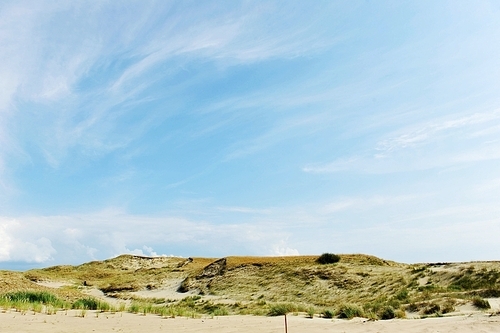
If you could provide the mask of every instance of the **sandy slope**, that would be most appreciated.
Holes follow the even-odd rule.
[[[60,312],[55,315],[35,314],[30,313],[23,315],[17,312],[0,313],[0,332],[5,333],[23,332],[42,333],[113,332],[133,333],[140,332],[154,333],[159,332],[214,332],[225,333],[234,332],[245,333],[256,332],[265,333],[284,332],[283,317],[234,316],[198,319],[177,318],[173,319],[165,319],[152,315],[145,316],[122,313],[111,314],[88,312],[84,318],[77,317],[77,311]],[[491,332],[500,332],[500,316],[490,316],[484,313],[471,316],[462,316],[442,318],[415,319],[380,321],[373,322],[358,318],[349,321],[345,320],[308,319],[300,316],[288,316],[288,333],[309,332],[307,333],[334,332],[370,333],[383,332],[395,333],[400,332],[438,332],[442,333]]]

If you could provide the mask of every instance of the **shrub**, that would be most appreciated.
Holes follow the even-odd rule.
[[[314,316],[315,312],[315,308],[314,307],[311,307],[307,308],[307,312],[306,310],[308,318],[311,318],[311,320]]]
[[[138,303],[134,302],[132,302],[129,307],[128,311],[132,313],[136,313],[135,314],[139,312],[140,310],[140,305]]]
[[[322,312],[322,317],[325,318],[329,319],[333,318],[335,314],[334,311],[327,309]]]
[[[439,304],[434,303],[430,303],[423,309],[423,313],[424,315],[437,314],[441,313],[441,308]]]
[[[500,289],[485,289],[487,290],[480,291],[479,294],[481,297],[492,298],[496,298],[500,297]]]
[[[277,316],[284,315],[288,313],[293,312],[297,310],[297,308],[295,305],[288,303],[280,303],[278,304],[272,305],[268,313],[269,316]]]
[[[340,261],[340,256],[330,253],[323,253],[317,260],[318,263],[323,264],[331,264],[336,263]]]
[[[441,311],[443,314],[448,313],[455,311],[455,308],[456,300],[451,298],[449,298],[445,300],[441,307]]]
[[[40,313],[43,311],[43,307],[42,303],[39,303],[37,302],[32,304],[32,308],[33,312]]]
[[[406,312],[404,310],[400,309],[396,310],[395,309],[394,315],[395,313],[395,318],[403,319],[406,318]]]
[[[491,308],[490,303],[486,300],[482,298],[478,297],[474,297],[472,300],[473,305],[479,309],[487,309]]]
[[[407,289],[401,289],[394,297],[394,298],[400,301],[404,301],[408,299],[409,295],[409,294]]]
[[[109,311],[111,306],[107,303],[93,298],[81,298],[83,299],[79,299],[73,303],[72,308],[75,309],[79,309],[94,310]]]
[[[363,309],[356,305],[351,304],[349,305],[342,305],[338,311],[338,317],[340,318],[351,319],[355,317],[363,317],[364,313]]]
[[[395,311],[393,307],[391,306],[385,306],[380,312],[379,316],[382,320],[386,320],[395,318]]]
[[[227,316],[229,313],[226,307],[222,306],[222,307],[217,308],[211,313],[215,316]]]
[[[46,304],[57,305],[62,302],[54,295],[50,293],[44,291],[40,292],[28,291],[20,291],[8,293],[3,296],[6,300],[13,302],[18,302],[37,303]]]

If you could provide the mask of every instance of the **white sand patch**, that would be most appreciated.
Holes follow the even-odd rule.
[[[196,295],[196,292],[191,292],[181,293],[174,290],[168,289],[156,289],[152,290],[144,290],[133,292],[131,292],[128,294],[143,298],[156,298],[172,300],[179,300],[187,297]]]
[[[130,296],[131,295],[143,298],[160,298],[174,300],[179,300],[189,296],[197,295],[196,294],[195,290],[184,293],[181,293],[177,291],[181,284],[184,279],[179,279],[177,280],[170,280],[162,285],[160,288],[148,290],[143,290],[132,292],[130,292]]]
[[[429,279],[429,277],[421,277],[423,278],[419,278],[418,281],[418,285],[420,286],[424,286],[428,283]]]
[[[130,305],[131,301],[129,300],[125,300],[107,296],[100,290],[96,288],[87,288],[81,291],[87,295],[91,296],[106,302],[110,304],[111,305],[118,307],[119,305],[123,303],[127,306]]]
[[[491,310],[494,311],[500,311],[500,298],[487,298],[488,301],[491,307]]]
[[[71,286],[72,284],[68,282],[47,281],[40,281],[35,283],[41,286],[43,286],[56,289],[59,288],[66,286]]]

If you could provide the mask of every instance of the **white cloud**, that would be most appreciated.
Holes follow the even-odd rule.
[[[295,256],[300,255],[298,250],[288,247],[285,241],[281,240],[280,242],[274,245],[271,254],[271,256]]]
[[[217,10],[217,18],[210,14],[215,10],[212,5],[188,7],[172,15],[168,4],[136,5],[130,3],[125,6],[106,3],[96,7],[88,8],[80,3],[35,4],[21,3],[3,4],[0,16],[0,41],[3,46],[0,55],[0,135],[5,137],[11,128],[25,128],[29,122],[29,135],[23,138],[13,134],[14,141],[29,140],[41,152],[50,166],[57,168],[71,157],[70,151],[80,148],[80,152],[92,154],[106,154],[127,146],[157,123],[156,115],[149,114],[130,128],[121,130],[116,124],[130,113],[123,106],[118,112],[114,107],[134,100],[152,98],[141,94],[161,77],[170,77],[181,71],[184,64],[194,60],[208,61],[223,67],[281,57],[293,57],[312,53],[332,43],[332,39],[317,33],[318,16],[296,26],[295,17],[303,17],[299,11],[291,12],[280,21],[272,21],[273,29],[267,29],[259,23],[271,24],[268,18],[281,9],[271,4],[241,4]],[[7,156],[6,147],[15,147],[29,159],[30,152],[23,151],[24,141],[5,145],[0,137],[0,165],[13,156]],[[42,105],[32,114],[24,112],[25,119],[17,110],[20,101]],[[116,59],[123,60],[123,67],[115,71],[111,70]],[[190,86],[192,78],[177,82],[173,86]],[[109,11],[113,11],[115,20],[109,25]],[[107,79],[95,73],[109,71]],[[14,116],[10,118],[4,117],[3,112]]]
[[[322,174],[349,171],[376,174],[421,170],[450,167],[462,164],[500,159],[500,141],[494,139],[500,134],[500,111],[496,110],[491,112],[477,113],[469,116],[457,117],[450,117],[402,129],[389,135],[388,139],[382,139],[369,149],[354,156],[340,157],[329,163],[308,164],[302,168],[303,172]],[[487,125],[488,130],[479,134],[477,129]]]
[[[217,209],[224,212],[246,213],[253,214],[268,214],[272,211],[269,209],[258,209],[246,207],[231,206],[229,207],[218,207]]]
[[[21,230],[22,226],[18,221],[6,219],[0,222],[0,262],[5,261],[35,263],[43,263],[53,259],[53,255],[57,253],[49,239],[45,237],[36,237],[36,235],[23,235]]]
[[[174,249],[189,243],[192,253],[173,253],[177,255],[204,255],[216,253],[222,254],[249,253],[264,255],[274,241],[288,235],[278,226],[256,223],[218,224],[181,218],[137,216],[127,214],[115,209],[109,209],[94,214],[65,216],[37,216],[9,218],[5,217],[0,218],[1,223],[0,236],[2,241],[0,249],[0,261],[11,261],[16,260],[41,263],[78,263],[91,260],[103,259],[123,253],[153,256],[170,252]],[[278,250],[293,253],[292,249],[284,247]]]
[[[344,170],[355,169],[352,167],[363,159],[359,157],[350,157],[348,158],[340,158],[331,163],[321,164],[312,164],[305,166],[302,170],[309,173],[332,173],[340,171],[346,171]]]
[[[426,144],[445,139],[451,135],[463,135],[464,129],[467,136],[471,135],[478,136],[474,133],[476,130],[475,125],[494,122],[498,122],[500,118],[500,110],[495,111],[486,113],[477,113],[472,115],[451,119],[440,120],[421,125],[413,129],[404,129],[404,133],[378,142],[376,149],[381,151],[390,152],[395,150],[414,147],[420,144]],[[499,130],[491,134],[498,134]]]
[[[150,256],[155,257],[159,255],[157,253],[152,248],[145,245],[141,248],[143,249],[136,249],[132,250],[125,248],[124,251],[122,251],[116,254],[116,255],[125,254],[131,254],[141,256]]]
[[[104,259],[124,253],[151,256],[170,254],[185,256],[268,255],[297,255],[301,253],[321,253],[327,250],[343,253],[367,253],[382,256],[388,259],[412,261],[433,260],[429,252],[434,250],[435,260],[456,260],[463,257],[479,260],[492,257],[483,251],[483,241],[489,245],[492,252],[500,250],[496,241],[499,209],[493,198],[488,204],[457,204],[453,198],[435,206],[436,199],[441,196],[437,193],[433,195],[377,195],[361,197],[345,197],[325,203],[311,203],[300,206],[274,208],[264,215],[259,213],[245,213],[246,218],[231,223],[233,211],[225,213],[216,206],[211,209],[204,208],[204,216],[213,216],[214,211],[223,217],[214,217],[212,222],[178,217],[132,215],[116,209],[110,209],[92,214],[60,216],[0,217],[0,262],[17,261],[34,262],[44,264],[71,264]],[[447,248],[460,241],[460,246],[453,252]],[[437,233],[441,233],[442,242],[434,240]],[[471,192],[470,196],[477,196],[477,192]],[[180,252],[175,251],[180,248],[185,248]]]

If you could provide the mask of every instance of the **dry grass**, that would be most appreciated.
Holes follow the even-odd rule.
[[[343,304],[370,318],[389,316],[404,317],[406,308],[424,315],[431,313],[441,314],[455,311],[455,305],[470,302],[475,298],[500,297],[500,262],[492,262],[420,264],[408,265],[385,260],[369,255],[341,255],[340,263],[323,265],[317,263],[317,256],[273,257],[228,257],[222,260],[210,258],[154,258],[126,255],[107,260],[91,262],[78,266],[59,266],[28,271],[24,273],[0,271],[0,294],[15,290],[28,290],[51,291],[64,301],[81,299],[83,290],[93,287],[119,299],[134,299],[139,311],[175,315],[203,313],[221,315],[236,313],[243,314],[267,314],[284,304],[298,312],[313,313],[341,313]],[[201,299],[182,301],[159,299],[141,299],[136,296],[131,296],[130,292],[141,290],[160,290],[167,287],[172,288],[172,281],[182,282],[183,291],[201,295]],[[41,281],[63,282],[71,285],[63,288],[47,288],[34,283]]]

